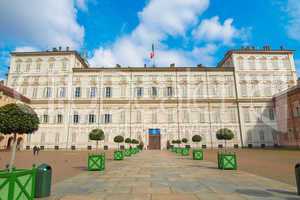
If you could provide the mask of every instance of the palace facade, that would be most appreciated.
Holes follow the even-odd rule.
[[[167,141],[185,137],[191,142],[192,135],[199,134],[203,137],[202,145],[208,147],[217,147],[223,143],[217,140],[215,134],[218,129],[226,127],[234,131],[236,137],[230,142],[230,146],[271,146],[277,143],[277,132],[276,117],[272,102],[273,95],[290,87],[296,85],[296,74],[293,51],[287,50],[272,50],[267,47],[258,50],[251,48],[228,51],[216,67],[207,67],[200,65],[193,67],[178,67],[173,64],[168,67],[123,67],[119,65],[115,67],[92,67],[75,51],[56,49],[52,51],[34,52],[11,52],[10,68],[6,84],[31,99],[31,105],[39,115],[41,124],[39,129],[36,133],[26,136],[23,146],[28,148],[37,145],[49,148],[86,149],[88,146],[94,148],[95,143],[88,140],[88,133],[95,128],[102,128],[106,134],[104,144],[109,148],[114,148],[113,138],[117,135],[142,140],[149,149],[157,147],[166,148]],[[149,129],[158,129],[157,137],[149,137]]]

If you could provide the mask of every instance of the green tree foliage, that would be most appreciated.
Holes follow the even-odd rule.
[[[89,140],[97,141],[96,142],[96,152],[98,149],[98,143],[99,141],[103,141],[105,139],[105,135],[103,130],[101,129],[93,129],[89,134]]]
[[[10,164],[10,170],[11,172],[12,168],[14,162],[17,142],[16,137],[17,139],[17,134],[31,134],[38,130],[39,124],[39,119],[37,115],[33,109],[29,106],[22,104],[7,104],[7,105],[0,107],[0,132],[6,135],[11,134],[13,134],[13,140],[14,142]]]
[[[234,138],[234,134],[230,129],[226,128],[221,128],[223,129],[219,129],[216,133],[216,138],[219,140],[224,140],[225,142],[225,151],[226,149],[226,145],[228,140],[232,140]]]
[[[117,143],[118,143],[118,151],[119,149],[120,142],[121,143],[125,142],[124,141],[124,137],[120,135],[114,137],[114,142]]]
[[[202,137],[199,135],[195,135],[192,137],[192,141],[197,144],[198,147],[198,143],[202,141]]]
[[[182,138],[181,142],[182,140],[182,143],[185,143],[185,145],[188,141],[188,139],[186,138]]]

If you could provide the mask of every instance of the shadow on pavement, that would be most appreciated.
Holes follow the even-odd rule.
[[[273,195],[272,193],[260,190],[252,189],[237,189],[236,192],[242,194],[250,196],[261,197],[265,198],[272,197]]]
[[[287,191],[283,190],[271,189],[267,189],[267,191],[278,193],[288,195],[296,195],[296,192]],[[299,198],[300,200],[300,197]]]

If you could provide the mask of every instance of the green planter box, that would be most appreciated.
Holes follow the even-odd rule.
[[[203,160],[203,150],[201,149],[194,149],[193,152],[193,160]]]
[[[189,156],[189,148],[182,148],[181,153],[182,156]]]
[[[176,151],[177,147],[173,147],[171,150],[171,151],[176,153]]]
[[[105,169],[105,155],[103,154],[92,154],[88,156],[88,171],[104,171]]]
[[[139,153],[140,152],[139,148],[136,147],[134,148],[136,153]]]
[[[176,153],[179,154],[181,154],[182,149],[179,147],[176,148]]]
[[[36,176],[36,168],[32,168],[34,169],[17,169],[11,172],[11,173],[6,170],[0,171],[0,199],[7,200],[33,200],[35,195],[35,191],[36,183],[35,184]]]
[[[135,149],[134,148],[130,148],[131,154],[132,155],[136,154]]]
[[[237,168],[237,163],[236,154],[232,153],[226,153],[222,152],[224,153],[218,153],[218,167],[219,169],[228,170],[236,170]]]
[[[123,160],[124,158],[124,152],[122,151],[118,151],[120,150],[114,152],[114,160]]]
[[[124,153],[125,157],[130,157],[131,155],[131,150],[129,149],[125,149]]]

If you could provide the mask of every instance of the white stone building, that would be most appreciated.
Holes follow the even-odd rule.
[[[25,52],[11,53],[10,68],[7,81],[7,85],[18,91],[32,100],[31,105],[39,115],[41,123],[39,130],[35,133],[25,138],[24,147],[38,145],[47,148],[68,148],[85,149],[89,146],[95,147],[95,143],[88,140],[88,133],[95,128],[102,128],[106,135],[104,144],[111,148],[117,147],[113,142],[114,136],[121,135],[141,140],[151,148],[155,148],[155,140],[161,148],[165,148],[168,140],[186,137],[191,141],[191,137],[195,134],[200,134],[203,138],[201,144],[207,147],[216,147],[223,143],[216,140],[215,133],[219,128],[226,127],[234,130],[235,136],[230,145],[246,146],[251,145],[256,146],[276,144],[276,123],[275,116],[272,106],[272,95],[296,84],[296,73],[293,55],[293,51],[285,50],[272,50],[267,47],[261,50],[249,49],[234,50],[228,51],[217,67],[205,67],[201,65],[193,67],[179,67],[175,66],[165,67],[124,67],[118,66],[109,68],[89,66],[76,51],[63,51],[59,50],[40,52]],[[160,129],[160,138],[149,138],[149,131],[153,128]]]

